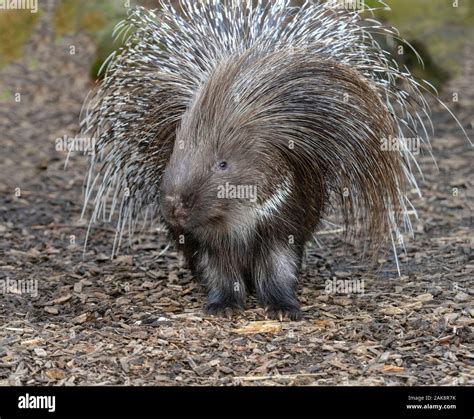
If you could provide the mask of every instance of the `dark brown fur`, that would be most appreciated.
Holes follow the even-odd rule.
[[[227,315],[243,308],[247,292],[254,289],[270,317],[296,319],[301,316],[295,290],[305,244],[311,238],[327,206],[330,192],[339,197],[345,219],[350,223],[357,223],[364,214],[354,213],[353,200],[364,200],[372,210],[367,222],[369,234],[378,237],[390,228],[386,220],[386,200],[388,196],[396,204],[399,186],[403,184],[402,167],[397,155],[380,152],[380,138],[393,134],[389,115],[375,92],[360,75],[346,67],[324,59],[309,58],[302,52],[282,52],[262,56],[250,50],[244,55],[226,60],[207,80],[184,115],[162,183],[162,212],[175,238],[180,244],[194,273],[208,287],[209,299],[206,308],[207,313]],[[238,185],[257,185],[258,198],[255,204],[243,199],[217,199],[218,187],[227,183]],[[254,212],[282,189],[284,198],[267,216],[257,217]],[[361,195],[342,197],[344,175],[346,182],[359,185]],[[218,165],[225,161],[229,166],[222,171]]]

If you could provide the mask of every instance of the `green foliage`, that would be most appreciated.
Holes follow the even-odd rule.
[[[59,36],[62,35],[74,33],[78,28],[77,19],[80,3],[74,0],[63,0],[57,9],[53,18],[53,25],[55,33]]]
[[[124,0],[103,0],[99,2],[94,0],[63,0],[60,4],[55,13],[53,20],[53,24],[56,35],[60,37],[64,35],[80,32],[90,35],[97,41],[111,22],[115,22],[123,18],[126,14],[127,10]]]
[[[22,57],[24,47],[40,16],[40,12],[36,13],[32,13],[28,10],[2,10],[0,13],[0,68]]]
[[[39,64],[39,60],[35,58],[32,58],[29,63],[29,67],[34,70],[35,69],[37,68]]]
[[[13,95],[11,91],[9,90],[0,90],[0,102],[6,102],[12,99]]]
[[[112,34],[115,26],[117,22],[112,22],[114,23],[109,24],[102,34],[98,41],[97,49],[94,61],[91,67],[91,77],[94,81],[98,77],[98,73],[103,64],[109,56],[110,54],[119,49],[122,44],[122,39],[117,39],[117,41],[114,41]]]
[[[429,80],[438,88],[447,79],[457,74],[460,70],[463,46],[473,37],[474,13],[474,0],[459,0],[455,8],[455,0],[384,0],[391,10],[380,9],[375,12],[376,18],[400,30],[400,36],[412,44],[420,53],[424,61],[424,67],[418,63],[414,54],[409,48],[404,48],[405,57],[395,55],[399,62],[408,66],[416,76]],[[373,7],[381,7],[377,0],[366,0],[366,5]]]
[[[473,39],[474,15],[474,0],[458,0],[458,7],[452,7],[456,0],[384,0],[391,10],[384,10],[378,0],[365,0],[366,6],[382,8],[375,12],[375,17],[400,30],[401,37],[412,43],[421,54],[425,63],[425,67],[418,64],[415,55],[406,47],[402,55],[398,54],[397,45],[390,45],[384,40],[380,41],[388,48],[393,48],[393,52],[400,63],[407,66],[418,76],[426,79],[439,87],[449,76],[453,76],[460,70],[459,65],[461,61],[463,45]],[[116,24],[127,15],[126,0],[62,0],[55,12],[53,19],[53,27],[56,37],[60,38],[69,34],[85,33],[92,37],[97,46],[97,52],[91,67],[91,76],[94,80],[102,64],[112,52],[121,46],[121,42],[113,42],[112,31]],[[24,46],[36,24],[40,14],[22,10],[0,11],[0,67],[22,57]],[[132,0],[129,5],[132,7],[145,0]],[[32,61],[29,65],[33,68],[38,64]]]
[[[92,0],[63,0],[58,8],[54,17],[54,24],[55,32],[58,37],[69,34],[81,32],[87,34],[93,38],[97,45],[97,52],[91,67],[91,78],[95,79],[102,64],[113,51],[120,47],[120,43],[115,43],[112,37],[113,29],[118,22],[126,17],[127,9],[125,6],[125,0],[103,0],[99,2]]]

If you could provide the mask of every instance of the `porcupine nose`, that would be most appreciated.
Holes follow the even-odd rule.
[[[178,226],[183,227],[188,223],[189,219],[189,212],[181,197],[177,195],[169,195],[165,197],[166,214],[167,213],[169,217],[169,221],[174,225]]]

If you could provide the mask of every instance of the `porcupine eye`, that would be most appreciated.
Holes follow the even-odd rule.
[[[218,168],[222,171],[224,171],[228,169],[228,163],[226,161],[222,161],[218,163]]]

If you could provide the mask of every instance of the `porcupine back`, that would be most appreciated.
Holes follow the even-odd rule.
[[[381,33],[398,39],[396,31],[371,20],[363,20],[359,13],[328,8],[324,3],[308,2],[300,8],[291,7],[289,0],[263,1],[201,1],[183,0],[180,13],[167,1],[162,2],[159,12],[137,7],[116,29],[116,35],[126,38],[123,48],[108,59],[104,79],[87,101],[81,131],[95,141],[95,148],[86,182],[86,202],[94,201],[91,225],[102,217],[112,220],[117,214],[117,233],[113,252],[115,253],[127,228],[132,234],[139,220],[159,218],[159,189],[162,174],[172,151],[176,133],[184,113],[192,104],[198,90],[211,79],[222,62],[249,55],[248,66],[261,57],[279,56],[289,61],[294,57],[305,57],[305,61],[320,62],[326,80],[319,102],[298,111],[298,118],[292,118],[291,109],[285,108],[280,118],[288,138],[314,159],[301,170],[324,170],[325,188],[331,192],[331,205],[340,210],[348,238],[371,238],[373,244],[378,245],[387,239],[401,241],[401,230],[411,232],[407,187],[419,191],[412,168],[418,165],[404,138],[419,137],[427,141],[428,135],[423,121],[429,120],[429,108],[421,92],[426,85],[414,79],[408,70],[398,68],[388,53],[380,48],[372,34]],[[398,144],[399,152],[382,151],[381,136],[391,137]],[[255,85],[263,74],[268,75],[269,68],[249,72]],[[351,91],[360,99],[364,91],[370,92],[365,103],[356,101],[351,105]],[[377,133],[366,122],[369,116],[378,126]],[[280,117],[277,110],[273,118],[277,126]],[[290,72],[284,84],[294,82]],[[294,75],[299,72],[293,62]]]

